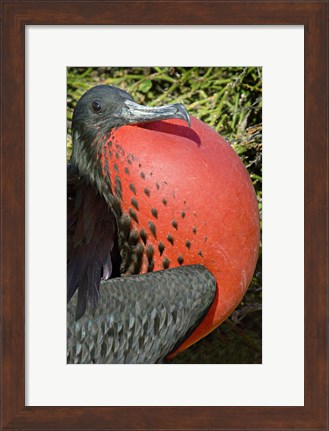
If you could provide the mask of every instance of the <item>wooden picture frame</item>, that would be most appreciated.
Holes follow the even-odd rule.
[[[3,0],[1,6],[2,17],[1,112],[1,303],[1,429],[58,429],[130,429],[202,430],[229,429],[294,429],[323,430],[328,429],[328,327],[328,166],[328,1],[322,1],[202,1],[82,1],[55,1]],[[305,403],[303,407],[31,407],[25,406],[25,319],[24,315],[25,259],[25,89],[24,71],[25,25],[79,25],[109,25],[303,25],[305,30],[305,261]]]

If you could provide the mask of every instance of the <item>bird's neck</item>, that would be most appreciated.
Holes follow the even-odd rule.
[[[77,173],[81,177],[97,191],[104,199],[111,210],[115,217],[118,231],[118,245],[121,257],[121,266],[120,270],[122,274],[135,274],[140,271],[143,252],[144,249],[141,243],[136,244],[134,236],[130,235],[131,231],[131,221],[129,216],[123,212],[120,201],[116,193],[113,192],[109,169],[107,162],[107,152],[110,139],[110,133],[95,138],[94,141],[87,143],[82,136],[77,133],[73,133],[73,149],[71,162]]]
[[[87,137],[77,131],[73,131],[73,148],[71,162],[77,173],[81,177],[99,192],[110,205],[113,197],[110,176],[105,174],[100,161],[104,143],[106,142],[107,136],[103,136],[100,140],[97,135],[91,137]]]

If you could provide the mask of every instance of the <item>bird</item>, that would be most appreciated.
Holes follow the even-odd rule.
[[[128,92],[110,85],[98,85],[87,91],[79,100],[73,113],[72,128],[72,154],[67,170],[67,207],[68,255],[67,278],[67,363],[159,363],[185,349],[205,336],[225,320],[240,302],[252,278],[258,255],[259,233],[259,216],[256,196],[248,174],[243,164],[228,143],[216,132],[201,121],[189,115],[185,107],[178,103],[156,107],[149,107],[137,104]]]

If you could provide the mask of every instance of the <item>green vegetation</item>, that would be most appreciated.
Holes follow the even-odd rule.
[[[204,68],[160,67],[110,68],[103,67],[99,68],[67,68],[67,136],[68,158],[71,152],[71,123],[73,111],[77,101],[84,92],[95,85],[108,84],[117,86],[129,92],[138,103],[151,106],[179,102],[184,104],[190,114],[200,119],[212,127],[228,140],[247,168],[256,191],[260,213],[262,212],[262,69],[255,67],[216,67]],[[261,332],[262,334],[261,292],[262,280],[261,251],[252,283],[240,305],[222,325],[207,337],[176,357],[171,363],[261,363],[262,359]]]

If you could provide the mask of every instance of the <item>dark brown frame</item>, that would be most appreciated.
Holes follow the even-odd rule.
[[[328,1],[242,1],[181,1],[56,1],[2,0],[1,97],[1,220],[1,253],[2,263],[1,276],[2,294],[1,327],[2,333],[1,368],[1,429],[126,429],[165,430],[184,429],[221,429],[293,429],[328,430],[328,298],[327,294],[328,278],[328,92]],[[24,397],[25,376],[24,371],[24,281],[25,235],[24,127],[25,123],[24,98],[24,31],[27,24],[117,24],[136,25],[141,24],[230,25],[304,25],[305,31],[305,407],[26,407]]]

